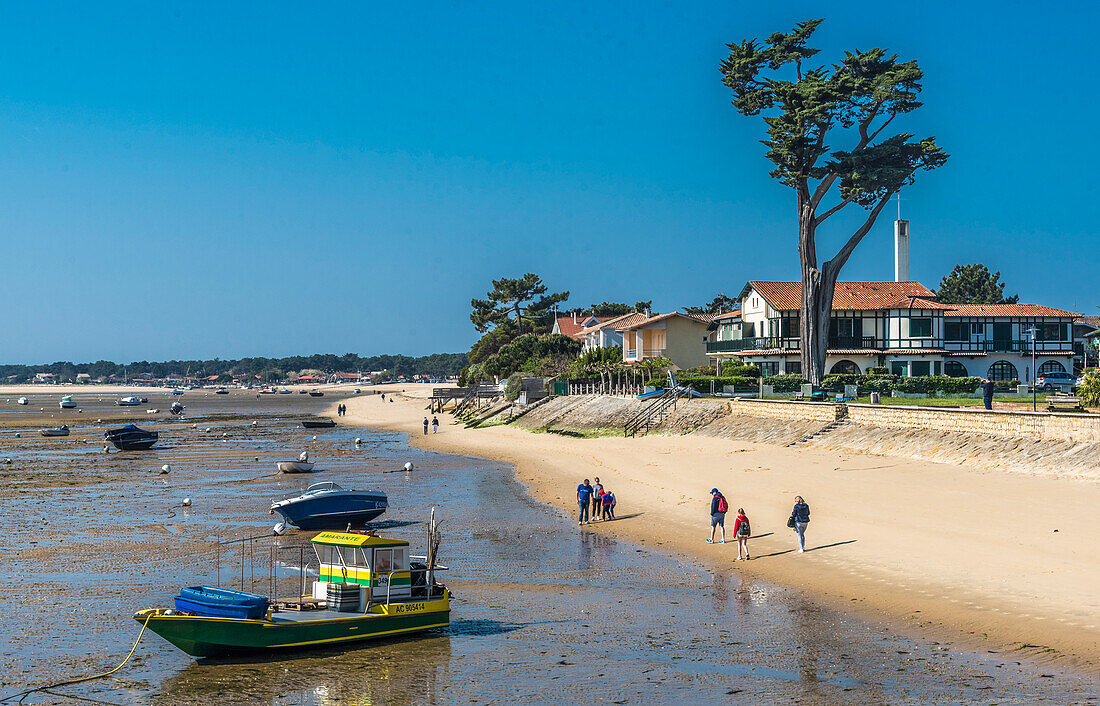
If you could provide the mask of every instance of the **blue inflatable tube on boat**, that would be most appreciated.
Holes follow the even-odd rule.
[[[175,609],[204,616],[255,619],[264,617],[269,605],[269,598],[260,595],[209,586],[199,586],[197,587],[183,587],[174,599]]]

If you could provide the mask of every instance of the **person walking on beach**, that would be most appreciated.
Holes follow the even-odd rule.
[[[810,509],[801,496],[796,496],[791,515],[788,521],[788,526],[793,528],[797,536],[799,546],[798,553],[805,553],[805,531],[810,519]]]
[[[601,497],[602,514],[602,518],[604,521],[614,519],[614,514],[615,496],[611,491],[605,488]]]
[[[381,401],[384,402],[386,401],[385,392],[381,393]]]
[[[438,433],[439,423],[438,417],[433,415],[431,423],[432,423],[433,434]]]
[[[591,516],[592,520],[600,520],[602,508],[601,500],[604,490],[599,478],[595,477],[593,485],[593,491],[591,503]]]
[[[747,517],[743,508],[738,508],[738,514],[735,521],[734,532],[738,545],[738,557],[734,560],[750,560],[747,542],[751,535],[751,528]]]
[[[724,520],[726,512],[728,512],[728,502],[716,487],[709,492],[712,496],[710,514],[711,512],[711,532],[710,537],[706,539],[707,543],[713,543],[716,529],[721,527],[721,538],[718,543],[724,543],[725,539],[724,532]]]
[[[983,403],[986,410],[992,410],[992,405],[995,383],[988,377],[983,379],[982,383],[980,385],[983,395]]]
[[[429,420],[426,416],[423,420],[423,432],[426,436],[428,434]]]
[[[593,488],[590,483],[589,479],[585,478],[583,482],[577,489],[577,497],[579,509],[579,518],[578,525],[589,524],[589,505],[593,492]]]

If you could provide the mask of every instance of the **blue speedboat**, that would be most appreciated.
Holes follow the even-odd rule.
[[[361,526],[383,514],[387,508],[387,497],[384,492],[347,490],[333,482],[323,482],[310,485],[302,495],[272,503],[271,512],[278,512],[289,523],[303,530],[344,529],[350,525],[354,527]]]
[[[176,610],[206,616],[248,619],[257,619],[265,616],[269,603],[269,598],[260,595],[209,586],[183,587],[174,599]]]
[[[115,447],[121,450],[143,450],[148,449],[158,441],[159,432],[143,430],[131,424],[120,428],[108,430],[104,435],[105,439],[112,443]]]

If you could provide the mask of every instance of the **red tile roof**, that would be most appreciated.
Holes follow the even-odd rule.
[[[647,318],[645,314],[640,312],[632,312],[620,316],[602,319],[600,324],[583,329],[582,333],[590,333],[608,327],[612,327],[616,330],[622,330],[621,326],[631,325],[636,322],[644,321]]]
[[[675,311],[669,313],[647,318],[643,316],[642,320],[634,322],[634,321],[616,324],[615,328],[620,331],[640,328],[640,327],[676,316],[689,319],[701,324],[708,324],[715,315],[707,314],[692,314]]]
[[[836,310],[867,310],[891,308],[889,305],[898,303],[900,299],[914,297],[933,297],[934,293],[918,282],[837,282],[835,286],[832,308]],[[750,286],[757,290],[775,310],[798,310],[801,306],[801,281],[749,281],[742,293],[743,298]]]
[[[946,305],[951,311],[949,316],[994,317],[1077,317],[1077,313],[1034,304],[989,304],[985,305]]]
[[[570,314],[557,317],[557,324],[561,334],[577,339],[581,338],[581,332],[583,329],[583,322],[595,318],[599,321],[606,321],[612,317],[575,316]]]

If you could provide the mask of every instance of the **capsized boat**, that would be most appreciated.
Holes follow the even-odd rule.
[[[321,571],[309,594],[271,602],[262,617],[232,617],[201,614],[195,610],[156,608],[137,611],[134,619],[188,654],[199,657],[279,650],[299,650],[377,639],[447,627],[450,623],[449,590],[434,579],[437,571],[447,568],[437,563],[439,538],[433,511],[428,532],[427,557],[410,557],[408,542],[357,532],[320,532],[311,541]],[[199,587],[202,594],[209,594],[207,587]]]
[[[158,441],[159,433],[155,431],[149,431],[143,430],[131,424],[120,428],[108,430],[104,435],[105,439],[111,443],[120,450],[147,450]]]
[[[70,428],[66,425],[62,425],[59,427],[40,429],[40,434],[45,437],[53,437],[70,436]]]
[[[383,514],[387,508],[387,495],[381,491],[360,491],[345,489],[333,481],[311,484],[303,494],[296,497],[273,502],[270,513],[278,512],[289,523],[303,530],[319,530],[361,526]]]
[[[62,409],[69,409],[76,408],[77,406],[76,402],[74,402],[71,395],[67,395],[62,397],[59,403],[59,407]]]
[[[179,594],[173,599],[176,610],[204,616],[250,619],[265,617],[270,602],[267,597],[255,594],[217,587],[199,586],[181,588]]]
[[[116,406],[137,406],[143,403],[142,398],[135,396],[128,396],[116,400]]]

